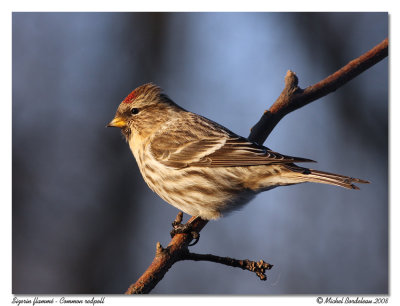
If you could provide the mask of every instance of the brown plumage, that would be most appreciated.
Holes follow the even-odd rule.
[[[124,99],[118,108],[115,117],[108,125],[121,128],[147,184],[167,202],[190,215],[199,216],[205,219],[215,219],[241,207],[253,198],[257,193],[281,186],[307,182],[325,183],[351,189],[360,189],[352,183],[368,183],[368,181],[296,166],[294,162],[313,162],[308,159],[283,155],[235,134],[226,128],[208,119],[183,109],[161,92],[160,88],[152,84],[146,84],[137,88]]]

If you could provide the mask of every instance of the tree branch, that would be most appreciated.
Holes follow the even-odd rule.
[[[337,71],[321,81],[304,89],[298,88],[298,79],[294,72],[288,71],[285,78],[285,87],[281,94],[269,110],[265,111],[261,118],[252,129],[249,138],[251,140],[262,144],[267,138],[274,128],[284,116],[291,112],[304,106],[334,91],[348,82],[383,59],[388,56],[388,39],[386,39],[369,51],[357,58],[353,60]]]
[[[253,272],[262,280],[268,279],[264,271],[269,270],[274,266],[261,260],[257,262],[246,259],[244,260],[239,260],[228,257],[223,257],[217,256],[210,254],[199,254],[187,252],[181,260],[205,261],[208,261],[222,264],[227,265],[232,267],[236,267]]]
[[[248,138],[260,144],[263,144],[274,128],[285,115],[314,101],[334,91],[383,59],[388,56],[388,39],[386,39],[369,51],[350,62],[342,68],[323,80],[303,90],[298,85],[298,79],[294,72],[289,70],[285,78],[285,86],[281,94],[269,110],[265,111],[261,118],[252,129]],[[242,261],[229,258],[206,254],[193,254],[188,251],[188,245],[193,240],[191,233],[181,233],[175,235],[164,250],[158,241],[157,245],[155,258],[143,275],[138,279],[136,283],[132,284],[126,292],[126,294],[144,293],[149,293],[157,284],[174,263],[181,260],[206,260],[221,263],[255,272],[261,279],[266,271],[273,266],[261,261],[257,263],[249,260]],[[209,222],[198,217],[191,217],[188,222],[191,226],[193,231],[199,232]],[[177,218],[178,224],[182,219]]]
[[[192,241],[192,237],[190,233],[183,233],[179,234],[176,234],[171,240],[167,247],[164,249],[159,242],[157,242],[156,249],[156,254],[151,264],[141,277],[135,283],[130,286],[126,292],[126,294],[138,294],[149,293],[158,283],[164,276],[169,269],[173,264],[181,259],[183,255],[187,252],[189,243]],[[198,217],[192,217],[186,222],[191,224],[191,228],[193,231],[200,232],[202,228],[209,222]]]

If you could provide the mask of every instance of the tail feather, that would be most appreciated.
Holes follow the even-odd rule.
[[[343,187],[343,188],[359,190],[360,188],[352,183],[358,183],[367,184],[371,182],[361,179],[331,173],[300,167],[293,164],[287,166],[288,169],[295,172],[299,172],[303,175],[298,179],[305,182],[311,182],[328,184]]]
[[[360,183],[367,184],[370,182],[368,181],[351,177],[335,174],[310,169],[310,174],[308,175],[307,176],[311,182],[322,183],[334,185],[350,189],[354,189],[359,190],[360,188],[352,183]]]

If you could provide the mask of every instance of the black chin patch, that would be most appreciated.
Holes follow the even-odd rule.
[[[128,141],[131,133],[131,129],[128,127],[123,128],[121,130],[122,134],[126,139],[126,141]]]

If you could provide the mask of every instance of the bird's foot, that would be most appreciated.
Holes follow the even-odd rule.
[[[176,218],[172,224],[173,229],[171,230],[170,234],[172,238],[177,234],[191,234],[192,238],[193,240],[194,238],[194,242],[189,244],[188,246],[192,246],[198,243],[200,236],[201,235],[197,232],[192,230],[192,224],[190,223],[182,224],[182,219],[183,213],[179,212]]]

